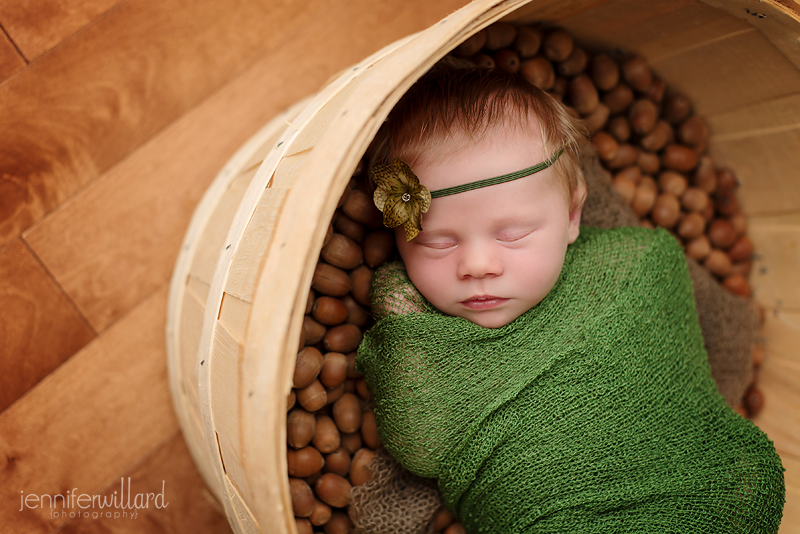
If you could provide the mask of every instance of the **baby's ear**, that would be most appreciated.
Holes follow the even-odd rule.
[[[574,192],[570,207],[568,232],[569,244],[571,244],[578,238],[580,231],[580,224],[583,205],[586,197],[586,184],[581,180]]]

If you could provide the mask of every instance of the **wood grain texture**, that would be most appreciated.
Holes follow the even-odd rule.
[[[0,19],[0,82],[1,82],[25,66],[26,62],[2,28],[2,19]]]
[[[223,510],[206,488],[192,460],[183,437],[178,433],[161,445],[138,466],[123,476],[126,487],[130,476],[131,493],[149,492],[160,493],[163,487],[166,506],[157,509],[153,500],[148,508],[139,510],[136,517],[122,517],[121,510],[111,510],[111,517],[71,519],[59,533],[64,534],[105,534],[111,532],[118,534],[196,534],[200,532],[210,534],[226,534],[232,532]],[[109,499],[113,498],[114,492],[121,493],[119,479],[102,493]],[[119,517],[114,517],[113,512],[121,512]]]
[[[790,456],[800,462],[800,390],[797,386],[800,382],[800,354],[797,349],[800,345],[800,311],[786,311],[770,309],[761,332],[765,339],[765,360],[763,366],[759,371],[757,382],[765,395],[764,409],[753,421],[766,432],[775,443],[777,449],[782,456]],[[800,505],[800,500],[795,505]]]
[[[338,5],[332,6],[293,39],[265,57],[224,88],[148,141],[143,147],[25,234],[30,245],[98,332],[106,328],[169,277],[194,206],[228,157],[271,117],[314,90],[335,73],[398,38],[422,29],[464,2],[456,0],[430,7],[408,6],[400,8],[388,0],[378,3],[361,0],[347,3],[337,0]],[[392,26],[383,27],[376,22],[385,16],[394,20]]]
[[[676,55],[667,56],[656,61],[648,61],[654,71],[665,80],[670,80],[670,87],[691,96],[697,114],[708,116],[779,97],[800,92],[800,71],[785,57],[775,53],[773,44],[760,32],[753,30],[732,33],[725,37]]]
[[[237,75],[279,43],[295,36],[330,0],[316,0],[302,4],[264,0],[232,0],[222,3],[215,0],[129,0],[63,43],[0,86],[3,112],[0,116],[0,146],[4,147],[0,162],[0,244],[9,241],[194,106]]]
[[[66,0],[29,0],[22,2],[0,2],[0,22],[29,62],[34,60],[88,24],[120,2],[122,0],[82,0],[78,2]]]
[[[571,14],[558,21],[558,25],[580,36],[583,46],[607,50],[617,50],[630,54],[643,54],[643,48],[673,38],[675,46],[690,46],[683,34],[690,35],[691,29],[703,26],[709,22],[720,17],[720,12],[693,0],[654,0],[646,2],[639,2],[635,0],[620,0],[612,2],[605,2],[590,9]]]
[[[167,290],[165,285],[117,324],[62,365],[0,415],[0,521],[4,532],[34,533],[49,532],[66,522],[66,518],[51,519],[49,507],[20,509],[20,494],[63,495],[75,488],[81,493],[92,495],[101,493],[124,473],[128,472],[160,444],[177,432],[178,425],[171,407],[166,374],[164,327]]]
[[[0,412],[94,338],[95,333],[20,239],[0,250],[0,341]]]
[[[763,305],[771,309],[800,312],[800,237],[800,213],[780,218],[763,217],[753,218],[748,223],[748,234],[754,243],[755,253],[750,282],[754,298]],[[800,350],[800,343],[795,347]]]
[[[774,0],[702,0],[703,2],[728,13],[746,22],[756,28],[767,38],[798,68],[800,68],[800,42],[797,38],[797,27],[800,22],[800,14],[793,5],[786,1],[782,2]]]

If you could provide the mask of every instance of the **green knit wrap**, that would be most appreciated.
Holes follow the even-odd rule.
[[[541,303],[506,326],[492,330],[440,312],[418,294],[399,262],[377,270],[372,289],[373,309],[379,322],[367,332],[358,352],[357,367],[365,376],[375,400],[375,413],[383,445],[402,465],[416,474],[437,479],[446,503],[470,533],[596,533],[644,532],[673,533],[777,532],[784,502],[783,467],[771,441],[754,425],[731,410],[716,389],[708,365],[686,262],[679,243],[665,231],[628,228],[605,230],[583,227],[579,239],[570,247],[557,285]]]

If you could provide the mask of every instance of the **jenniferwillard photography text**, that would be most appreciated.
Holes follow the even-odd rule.
[[[26,494],[20,490],[20,512],[24,509],[46,508],[50,510],[51,518],[61,517],[68,518],[82,517],[95,519],[99,517],[114,518],[137,518],[139,510],[153,507],[157,509],[167,508],[168,504],[165,497],[165,481],[162,481],[161,493],[148,493],[144,492],[133,494],[131,490],[131,480],[128,476],[126,489],[126,478],[121,478],[119,491],[103,495],[91,495],[83,493],[79,493],[77,488],[67,491],[66,494],[48,495]]]

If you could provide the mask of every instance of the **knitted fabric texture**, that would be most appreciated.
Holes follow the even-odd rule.
[[[569,247],[560,279],[542,302],[506,326],[489,330],[461,318],[444,315],[420,297],[399,263],[391,263],[376,272],[372,298],[379,322],[365,334],[356,364],[374,394],[377,423],[384,446],[404,467],[421,476],[437,479],[445,502],[470,533],[575,532],[777,532],[784,501],[783,468],[772,443],[758,428],[729,409],[715,387],[706,358],[686,262],[680,246],[667,232],[632,228],[605,230],[583,227],[579,239]]]
[[[720,392],[731,407],[739,406],[748,387],[753,381],[752,349],[755,343],[758,324],[758,314],[750,300],[736,296],[729,292],[704,268],[691,258],[687,257],[700,324],[702,330],[711,371]],[[587,197],[583,207],[581,220],[584,225],[605,228],[624,226],[639,226],[638,218],[631,208],[613,188],[610,176],[602,167],[596,151],[592,145],[586,144],[582,156],[582,166],[587,187]]]

